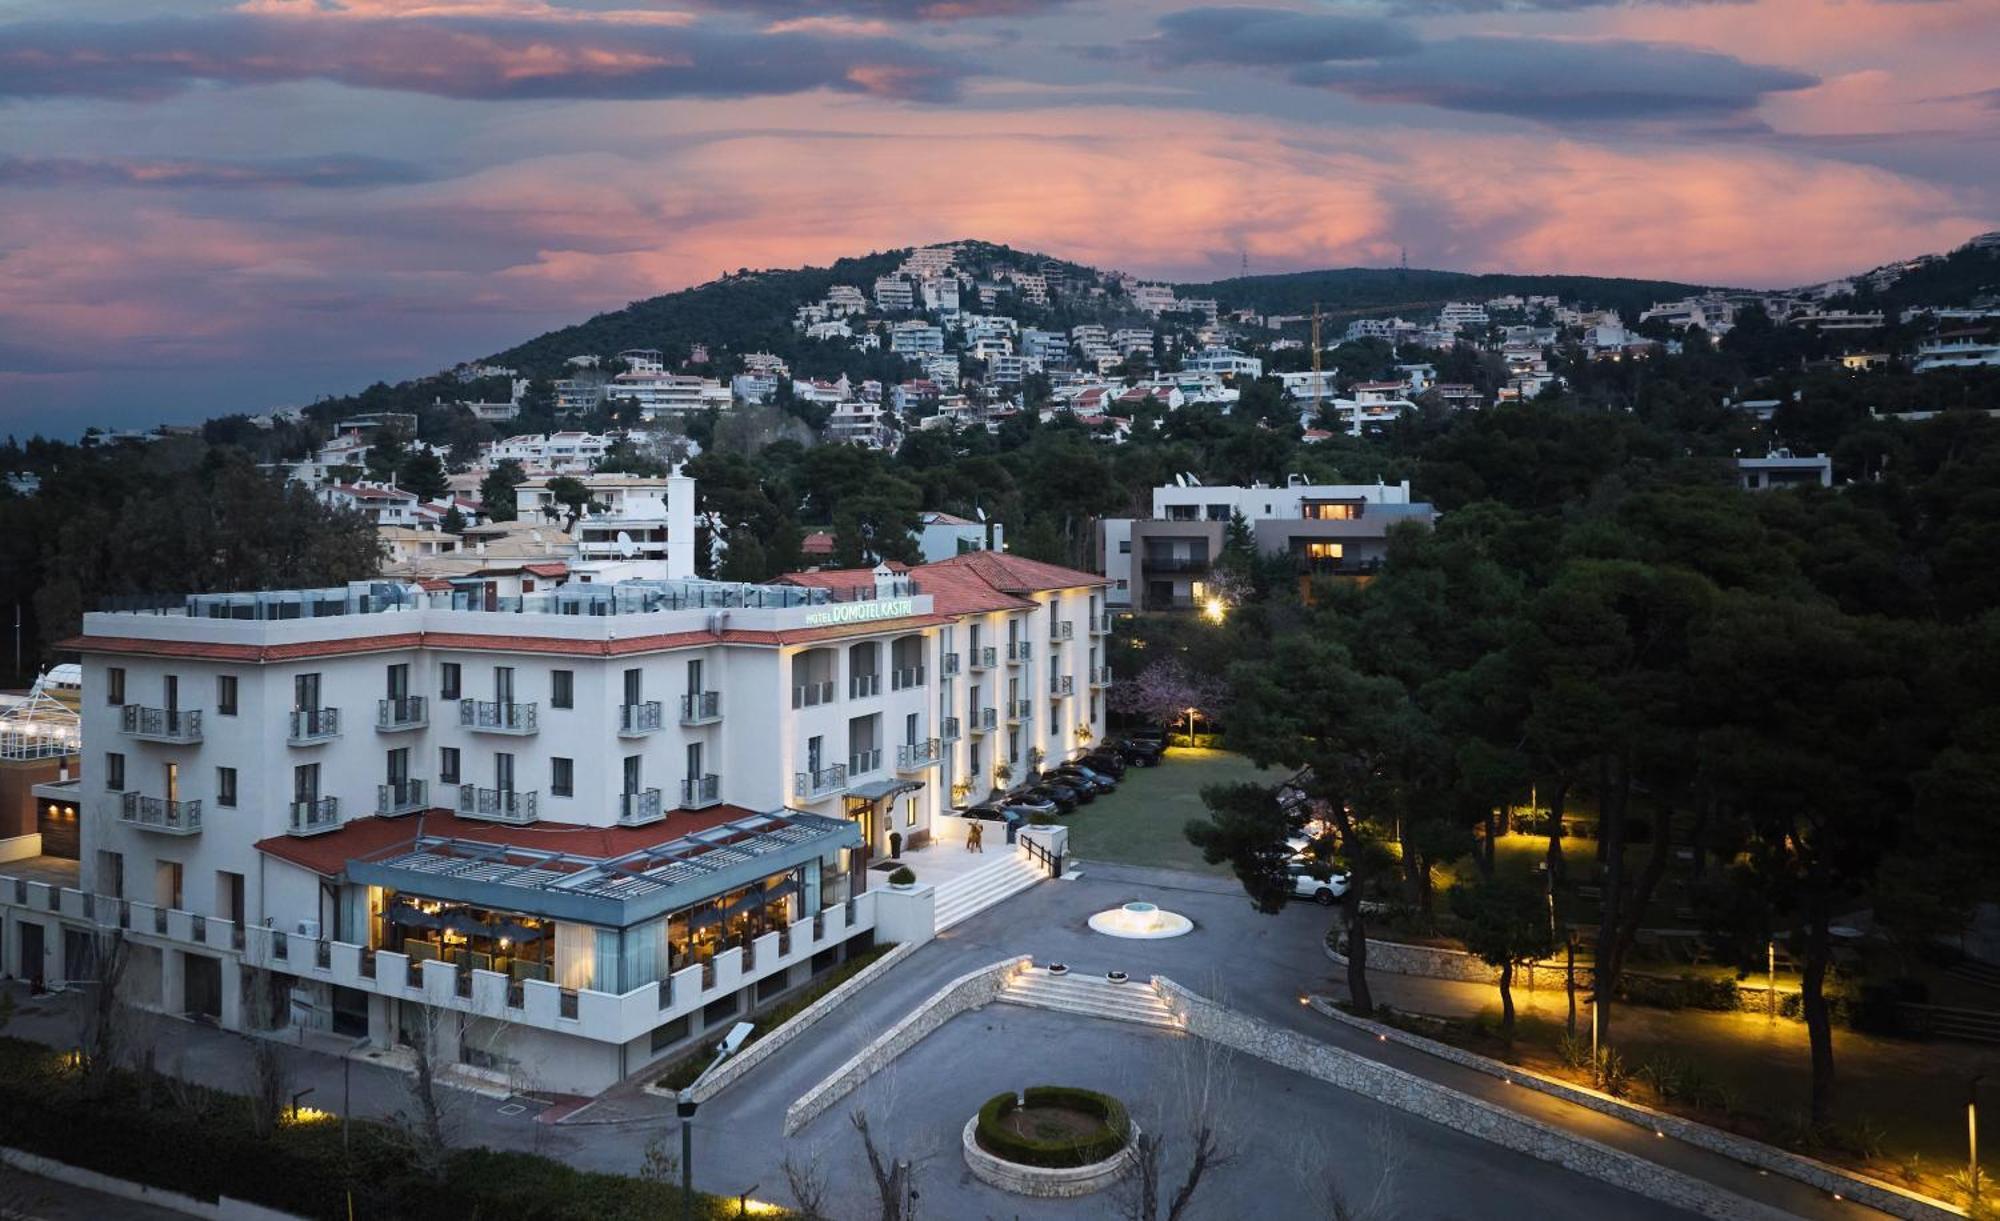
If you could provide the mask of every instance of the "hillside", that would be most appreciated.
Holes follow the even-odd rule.
[[[1475,274],[1437,270],[1348,268],[1235,278],[1182,286],[1186,296],[1212,296],[1228,307],[1287,314],[1310,313],[1316,303],[1329,316],[1351,316],[1365,312],[1430,311],[1451,300],[1483,301],[1502,295],[1551,295],[1600,307],[1635,311],[1657,302],[1677,299],[1703,290],[1701,286],[1674,282],[1566,275]]]

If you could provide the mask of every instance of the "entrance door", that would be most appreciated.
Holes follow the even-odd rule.
[[[219,1020],[221,1014],[222,988],[220,960],[203,955],[188,953],[183,955],[184,969],[184,1004],[187,1015]]]
[[[39,991],[46,986],[46,975],[44,929],[42,925],[32,922],[21,922],[20,926],[21,976],[30,983],[32,988]]]

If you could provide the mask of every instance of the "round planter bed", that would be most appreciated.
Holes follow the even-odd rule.
[[[991,1099],[966,1124],[961,1137],[967,1165],[982,1182],[1015,1193],[1044,1198],[1072,1198],[1101,1190],[1121,1178],[1132,1164],[1137,1129],[1118,1100],[1096,1092],[1066,1087],[1043,1086],[1026,1089],[1025,1100],[1010,1092]]]

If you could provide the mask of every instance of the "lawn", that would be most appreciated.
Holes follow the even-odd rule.
[[[1080,808],[1063,819],[1070,832],[1070,853],[1086,862],[1095,860],[1229,876],[1228,865],[1207,865],[1181,832],[1186,822],[1206,815],[1199,793],[1204,786],[1254,781],[1273,785],[1291,774],[1290,768],[1259,769],[1246,757],[1221,750],[1170,748],[1160,767],[1129,767],[1117,791]]]

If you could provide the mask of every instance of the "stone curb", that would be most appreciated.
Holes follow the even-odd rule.
[[[1225,1008],[1163,977],[1155,976],[1154,985],[1186,1023],[1190,1033],[1375,1100],[1465,1134],[1559,1166],[1641,1196],[1708,1217],[1748,1221],[1779,1221],[1792,1215],[1751,1200],[1700,1179],[1449,1088],[1432,1081]]]
[[[1082,1167],[1054,1168],[1023,1165],[998,1158],[978,1146],[976,1135],[979,1116],[975,1114],[967,1122],[961,1133],[962,1150],[971,1174],[982,1182],[999,1189],[1036,1198],[1065,1199],[1081,1197],[1107,1188],[1129,1172],[1136,1157],[1135,1147],[1140,1131],[1136,1124],[1131,1126],[1129,1142],[1110,1158]]]
[[[1029,955],[1018,955],[964,974],[945,985],[818,1084],[794,1101],[786,1111],[782,1134],[789,1137],[954,1016],[983,1007],[994,1000],[1007,977],[1032,960]]]
[[[1968,1216],[1962,1208],[1670,1113],[1623,1100],[1528,1069],[1491,1058],[1345,1012],[1322,997],[1313,997],[1309,1007],[1328,1017],[1381,1038],[1557,1098],[1805,1184],[1910,1221],[1941,1221]]]

